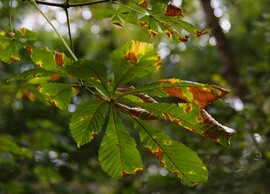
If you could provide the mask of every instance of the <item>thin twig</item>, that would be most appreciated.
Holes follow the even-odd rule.
[[[108,2],[112,1],[110,0],[102,0],[93,2],[89,2],[75,3],[60,3],[46,2],[38,0],[36,0],[36,3],[39,4],[51,6],[64,8],[64,9],[72,7],[87,6],[97,4]],[[117,0],[112,0],[115,1]]]
[[[13,12],[13,8],[12,4],[13,0],[10,0],[10,13],[9,17],[10,29],[12,33],[14,32],[13,27],[12,18]]]
[[[72,57],[75,61],[79,61],[78,60],[74,53],[68,45],[57,29],[55,27],[49,19],[42,11],[36,3],[35,0],[29,0],[32,5],[37,9],[46,20],[56,33],[66,48]]]

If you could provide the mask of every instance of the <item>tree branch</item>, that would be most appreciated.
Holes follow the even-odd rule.
[[[102,0],[93,2],[89,2],[75,3],[71,3],[69,4],[68,2],[62,3],[45,2],[44,1],[36,0],[36,3],[39,4],[51,6],[64,8],[65,9],[72,7],[87,6],[97,4],[108,2],[110,2],[111,0]],[[117,0],[113,0],[112,1],[116,1]]]

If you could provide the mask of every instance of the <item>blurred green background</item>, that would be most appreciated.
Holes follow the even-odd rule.
[[[270,176],[270,23],[270,2],[266,0],[253,1],[249,0],[188,0],[173,0],[174,4],[182,8],[186,20],[202,28],[210,27],[206,15],[210,13],[204,10],[202,5],[207,3],[211,5],[214,15],[213,19],[218,22],[221,34],[225,35],[225,39],[221,39],[215,36],[215,32],[197,38],[191,37],[189,43],[177,43],[160,34],[151,40],[141,31],[140,27],[127,24],[124,28],[111,25],[108,19],[100,21],[94,17],[105,5],[98,5],[74,8],[69,9],[71,28],[76,56],[80,58],[95,59],[110,65],[109,58],[110,52],[118,46],[132,39],[142,41],[153,42],[164,62],[162,69],[159,73],[133,83],[135,85],[148,81],[172,77],[198,82],[215,84],[230,89],[231,93],[223,99],[211,104],[207,110],[217,121],[236,130],[238,135],[233,138],[229,149],[207,139],[165,122],[157,123],[159,127],[167,131],[170,136],[188,146],[197,152],[209,169],[209,182],[190,188],[186,186],[176,177],[168,173],[148,151],[138,144],[144,162],[144,171],[140,173],[122,180],[114,180],[102,171],[97,159],[97,152],[102,135],[97,136],[94,141],[78,149],[75,142],[71,138],[68,125],[71,114],[79,103],[90,96],[86,93],[82,93],[73,99],[68,112],[60,111],[53,107],[40,101],[36,87],[26,82],[6,82],[6,80],[19,73],[33,67],[27,55],[22,50],[23,60],[12,64],[5,64],[0,62],[0,194],[38,193],[55,194],[91,193],[100,194],[135,194],[139,193],[152,194],[172,194],[176,193],[195,194],[269,194]],[[46,47],[64,52],[66,50],[50,27],[35,9],[27,1],[13,0],[13,25],[15,29],[26,27],[38,33],[39,39],[35,46]],[[62,9],[45,6],[40,6],[63,35],[68,39],[68,34],[65,13]],[[0,0],[0,32],[10,32],[9,16],[10,8],[10,0]],[[226,61],[232,62],[233,67],[228,68]],[[228,52],[233,54],[224,57],[223,54]],[[225,40],[226,47],[219,46]],[[70,3],[79,1],[70,0]]]

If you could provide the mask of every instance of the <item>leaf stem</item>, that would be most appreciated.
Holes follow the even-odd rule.
[[[54,26],[46,15],[44,14],[35,1],[36,0],[29,0],[30,2],[42,15],[50,25],[56,33],[66,48],[72,57],[75,61],[78,61],[77,57],[75,55],[64,39],[59,32]]]
[[[14,30],[13,29],[12,18],[13,12],[13,8],[12,4],[13,0],[10,0],[10,13],[9,18],[10,30],[13,34]]]

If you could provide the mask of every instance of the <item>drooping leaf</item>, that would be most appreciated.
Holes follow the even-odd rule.
[[[135,41],[132,41],[127,43],[113,51],[110,57],[113,64],[114,76],[114,81],[115,89],[120,85],[122,85],[134,79],[136,79],[158,71],[161,65],[161,60],[158,54],[155,50],[152,44],[148,43]]]
[[[120,111],[127,114],[127,113],[131,116],[136,119],[137,118],[143,119],[147,120],[158,119],[158,116],[156,116],[150,112],[140,107],[130,107],[124,104],[120,103],[116,103],[114,104],[115,108],[116,108]]]
[[[176,97],[186,102],[192,103],[198,105],[202,109],[206,107],[210,103],[220,98],[221,98],[230,91],[214,85],[208,84],[200,84],[198,83],[179,80],[179,79],[172,78],[170,79],[164,79],[154,83],[146,84],[124,92],[120,95],[137,94],[142,93],[160,97]]]
[[[20,58],[19,51],[22,46],[22,45],[26,44],[25,41],[33,41],[37,39],[37,34],[25,28],[21,28],[14,33],[10,33],[10,37],[5,37],[7,36],[0,35],[0,45],[1,43],[0,52],[0,60],[1,60],[6,63],[12,63],[10,62],[20,61]]]
[[[137,120],[136,127],[140,134],[140,138],[142,143],[160,162],[166,169],[175,175],[183,180],[187,185],[192,186],[196,185],[203,182],[207,181],[208,177],[208,173],[207,169],[198,156],[194,151],[182,144],[169,138],[163,131],[159,131],[146,124],[139,120]]]
[[[139,172],[143,170],[140,154],[136,148],[136,144],[133,138],[129,134],[126,130],[121,120],[114,109],[112,109],[110,115],[109,123],[108,124],[105,135],[101,143],[99,150],[98,156],[101,166],[105,172],[114,178],[120,178],[128,176]]]
[[[90,142],[94,137],[94,136],[100,132],[104,123],[105,117],[107,112],[109,108],[107,103],[103,101],[97,100],[93,100],[95,101],[88,101],[79,105],[75,112],[72,116],[70,123],[70,131],[72,136],[76,142],[78,147]]]
[[[97,61],[89,60],[80,60],[71,65],[66,68],[68,73],[78,78],[82,79],[87,82],[86,83],[94,86],[105,94],[109,93],[108,92],[107,75],[107,69],[105,65]]]
[[[154,118],[154,117],[172,122],[189,130],[219,143],[225,146],[229,146],[231,137],[234,135],[235,131],[232,129],[222,125],[212,118],[205,110],[201,109],[196,105],[189,103],[179,103],[178,105],[174,104],[162,103],[134,103],[139,107],[144,110],[139,114],[131,113],[142,119],[146,119],[150,120]]]
[[[46,83],[41,83],[39,87],[39,91],[49,97],[49,102],[53,105],[57,107],[62,110],[67,110],[72,96],[72,85],[70,84],[56,83],[48,82],[44,82]]]

